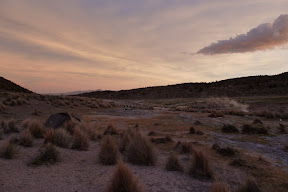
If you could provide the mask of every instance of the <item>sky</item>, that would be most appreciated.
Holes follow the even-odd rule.
[[[0,0],[0,75],[28,89],[38,93],[59,93],[84,90],[119,90],[162,85],[195,82],[210,82],[236,77],[258,75],[273,75],[288,71],[288,0],[282,0],[177,0],[30,0]]]

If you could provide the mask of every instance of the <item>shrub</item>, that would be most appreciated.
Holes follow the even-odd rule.
[[[38,138],[43,138],[43,137],[45,133],[45,131],[43,127],[39,121],[37,120],[31,120],[28,126],[29,131],[30,131],[33,136],[33,137]]]
[[[244,125],[243,125],[242,129],[242,133],[245,134],[263,134],[267,135],[268,133],[267,127],[266,129],[265,127],[252,124],[246,124]]]
[[[189,132],[189,134],[195,134],[195,128],[194,127],[190,127]]]
[[[224,182],[215,182],[214,184],[213,182],[212,188],[212,192],[229,192],[231,191],[228,187]]]
[[[209,162],[207,156],[201,151],[199,151],[195,150],[192,157],[192,163],[189,171],[190,175],[191,175],[197,178],[203,179],[211,179],[212,177],[212,173],[210,169]]]
[[[128,146],[130,145],[132,136],[130,136],[132,135],[127,132],[129,131],[125,131],[123,136],[122,137],[120,142],[120,146],[119,149],[121,153],[126,151]]]
[[[69,133],[64,129],[60,128],[61,129],[56,129],[53,135],[54,135],[53,139],[54,143],[55,144],[60,147],[66,148],[70,148],[69,147],[71,141],[71,137]]]
[[[260,188],[257,185],[254,179],[250,178],[248,178],[245,183],[245,184],[240,187],[237,191],[238,192],[261,192]]]
[[[215,118],[220,117],[224,117],[223,113],[219,111],[213,111],[207,116],[210,117]]]
[[[109,124],[106,129],[104,133],[104,135],[118,135],[119,134],[117,128],[116,130],[116,126],[115,128],[112,124]]]
[[[151,138],[150,140],[151,142],[156,144],[165,143],[173,142],[173,140],[170,136],[166,136],[162,138]]]
[[[117,169],[113,176],[110,184],[107,191],[110,192],[141,192],[142,190],[139,184],[138,179],[134,177],[131,171],[128,166],[121,162],[119,163],[118,164]]]
[[[72,121],[66,121],[63,125],[64,128],[71,134],[75,133],[74,132],[75,126],[76,128],[77,123],[76,123]]]
[[[239,133],[239,130],[233,125],[228,125],[230,124],[226,125],[223,125],[222,129],[221,129],[223,133]]]
[[[154,147],[150,141],[141,133],[140,132],[136,132],[132,139],[130,144],[127,148],[127,158],[130,163],[141,165],[155,165],[157,157],[156,158],[156,153]]]
[[[190,153],[194,152],[194,150],[191,143],[185,142],[181,142],[179,141],[174,148],[174,150],[179,151],[181,153]]]
[[[40,151],[40,155],[35,158],[30,164],[31,165],[37,165],[35,166],[41,165],[45,163],[48,163],[53,164],[59,161],[60,161],[60,153],[59,153],[54,145],[49,143],[50,144],[46,144],[43,150]]]
[[[100,162],[104,165],[115,165],[117,162],[119,158],[119,154],[118,149],[116,145],[112,136],[108,135],[107,137],[106,135],[102,141],[102,142],[99,154],[99,158]]]
[[[171,171],[183,171],[183,168],[179,161],[179,160],[176,154],[175,153],[171,153],[168,158],[166,162],[166,170]]]
[[[217,153],[218,153],[223,156],[229,156],[230,157],[235,155],[236,151],[231,147],[227,147],[225,148],[219,148],[217,149]]]
[[[73,149],[84,150],[88,150],[89,146],[90,145],[88,136],[81,130],[79,128],[75,128],[74,131],[73,138],[73,142],[72,147]]]
[[[9,159],[15,158],[16,154],[18,153],[19,149],[15,144],[9,142],[5,142],[4,145],[3,143],[0,149],[0,155],[2,158]]]
[[[26,130],[20,135],[19,140],[19,144],[24,146],[27,147],[32,147],[33,145],[34,139],[31,133],[29,132],[31,131]]]

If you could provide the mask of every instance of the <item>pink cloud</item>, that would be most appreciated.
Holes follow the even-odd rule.
[[[281,46],[288,43],[288,14],[284,15],[280,15],[273,23],[267,23],[261,24],[255,28],[251,29],[250,31],[245,34],[242,34],[228,40],[221,40],[208,46],[201,49],[196,53],[201,54],[211,55],[215,54],[236,53],[252,52],[254,51],[272,49],[278,46]]]

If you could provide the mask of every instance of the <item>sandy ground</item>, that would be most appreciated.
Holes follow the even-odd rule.
[[[56,107],[44,102],[31,100],[29,105],[7,107],[6,112],[1,112],[0,121],[11,118],[15,118],[19,125],[25,118],[34,118],[44,122],[52,113],[67,111],[77,114],[87,122],[93,124],[101,133],[110,122],[121,130],[133,127],[138,124],[141,130],[146,134],[151,131],[155,131],[164,136],[171,135],[175,143],[171,147],[164,144],[156,145],[158,158],[156,166],[139,166],[128,164],[134,174],[139,180],[144,191],[159,192],[173,191],[177,192],[200,191],[211,191],[212,181],[195,179],[187,174],[187,170],[190,164],[190,155],[179,154],[180,159],[185,168],[185,173],[165,171],[165,162],[177,141],[198,142],[195,147],[206,151],[210,160],[215,179],[225,181],[232,189],[236,189],[249,176],[254,176],[260,187],[267,191],[286,191],[288,187],[288,153],[283,150],[284,145],[288,143],[287,135],[277,134],[276,127],[279,123],[277,119],[272,120],[260,119],[266,124],[272,127],[272,136],[248,136],[240,134],[221,134],[221,128],[225,122],[239,126],[244,123],[253,121],[254,117],[226,116],[222,118],[208,118],[208,113],[195,113],[179,111],[170,111],[165,107],[158,107],[153,110],[135,108],[126,111],[122,106],[105,109],[97,109],[81,106],[72,108],[68,106]],[[18,154],[15,159],[8,160],[0,158],[0,191],[9,192],[24,191],[105,191],[117,166],[103,166],[98,161],[98,155],[101,141],[91,141],[88,151],[79,151],[71,149],[57,148],[61,154],[61,162],[51,165],[44,165],[37,167],[33,167],[26,165],[39,153],[39,149],[43,146],[43,139],[37,139],[33,147],[28,148],[21,146]],[[223,157],[211,150],[211,145],[216,142],[222,145],[234,147],[240,153],[235,157]],[[229,165],[232,159],[239,157],[247,160],[256,169],[236,168]],[[203,125],[194,127],[204,132],[204,135],[188,135],[189,128],[197,120],[201,121]],[[144,101],[135,101],[127,103],[120,101],[121,105],[143,105]],[[18,133],[5,135],[0,141],[0,145]],[[35,109],[41,111],[41,116],[31,115]],[[260,156],[268,161],[263,163],[257,162]]]

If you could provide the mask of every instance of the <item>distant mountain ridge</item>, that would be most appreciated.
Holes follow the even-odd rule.
[[[11,81],[6,79],[2,77],[0,77],[0,92],[8,91],[13,92],[29,93],[31,93],[33,92],[16,84]]]
[[[288,95],[288,72],[277,75],[267,76],[269,75],[260,76],[256,76],[242,77],[230,79],[207,83],[186,83],[173,85],[161,86],[150,87],[127,90],[115,91],[98,91],[80,94],[78,96],[90,97],[106,99],[158,99],[181,98],[199,97],[222,96],[232,97],[249,96],[259,96]]]

